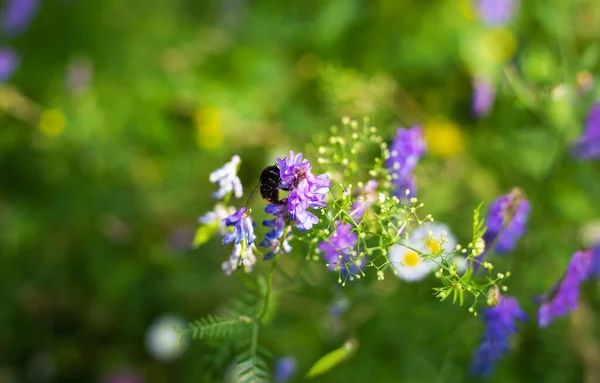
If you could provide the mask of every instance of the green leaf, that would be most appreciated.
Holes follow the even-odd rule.
[[[232,338],[243,330],[249,328],[248,323],[238,318],[226,318],[209,315],[208,316],[192,322],[185,331],[190,331],[193,339],[203,339],[208,338],[213,339],[228,338]]]
[[[319,359],[310,369],[307,374],[307,377],[310,378],[315,377],[324,373],[328,371],[342,362],[348,358],[354,353],[356,346],[356,341],[352,341],[345,342],[344,346],[330,352]]]
[[[208,224],[204,225],[201,225],[196,231],[192,245],[193,248],[197,248],[207,242],[215,235],[219,228],[219,224],[217,222]]]

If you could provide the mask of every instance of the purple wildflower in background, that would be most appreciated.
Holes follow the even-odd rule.
[[[600,277],[600,243],[598,243],[591,248],[591,250],[593,258],[593,263],[591,275],[597,278]]]
[[[527,317],[525,313],[520,307],[517,300],[513,297],[500,295],[496,306],[485,309],[482,316],[486,324],[486,328],[484,332],[481,344],[477,349],[471,367],[472,373],[479,376],[490,376],[493,371],[495,363],[504,355],[510,351],[510,337],[517,332],[516,320],[526,321]]]
[[[357,222],[360,222],[364,216],[367,208],[373,204],[377,199],[376,189],[378,185],[377,181],[373,180],[369,180],[363,188],[358,190],[359,194],[358,199],[354,201],[348,214]]]
[[[520,189],[516,188],[509,193],[499,198],[493,202],[489,209],[485,222],[487,229],[484,235],[484,240],[487,246],[494,245],[494,250],[499,254],[510,252],[514,250],[517,240],[524,235],[530,211],[530,205],[523,192]]]
[[[517,8],[517,0],[477,0],[477,10],[481,20],[486,25],[492,27],[497,27],[505,25],[511,21]]]
[[[550,292],[543,296],[539,300],[541,304],[538,314],[538,322],[539,326],[544,328],[553,322],[555,318],[567,315],[569,311],[572,311],[577,309],[581,284],[588,279],[592,274],[594,265],[593,252],[589,250],[576,252],[571,259],[564,276],[558,284],[553,287]]]
[[[1,26],[5,33],[12,36],[19,34],[25,30],[29,25],[32,19],[35,15],[38,9],[39,4],[39,0],[7,0],[5,3],[1,13]]]
[[[341,279],[345,280],[349,273],[355,274],[360,272],[361,261],[357,259],[356,251],[354,249],[358,239],[357,234],[351,231],[352,226],[348,223],[338,222],[334,232],[327,241],[321,242],[318,246],[318,250],[323,253],[324,258],[330,270],[339,270]]]
[[[491,81],[481,77],[476,77],[473,81],[472,107],[472,111],[475,118],[479,119],[487,117],[489,114],[493,105],[495,97],[495,91]]]
[[[210,182],[218,184],[219,189],[213,193],[213,198],[220,199],[224,197],[224,196],[233,191],[236,198],[240,198],[243,194],[243,190],[241,182],[237,175],[237,170],[241,160],[238,155],[234,155],[231,160],[220,168],[212,172],[209,176]]]
[[[4,47],[0,49],[0,83],[7,81],[11,77],[13,73],[16,69],[19,64],[19,58],[16,53],[12,48]]]
[[[274,370],[274,381],[277,383],[286,383],[296,375],[297,369],[297,363],[295,358],[289,356],[287,357],[283,357],[276,360]]]
[[[588,114],[586,124],[583,133],[577,141],[573,145],[571,151],[572,154],[575,158],[585,160],[595,159],[600,157],[600,102],[596,102],[593,106]]]
[[[413,173],[415,168],[420,158],[426,150],[426,144],[423,135],[423,130],[421,126],[416,126],[409,129],[402,128],[398,128],[394,139],[390,147],[390,157],[386,160],[385,165],[392,177],[392,182],[395,189],[394,194],[399,198],[405,197],[405,192],[408,188],[414,196],[416,185]]]
[[[278,189],[290,189],[286,204],[291,220],[295,221],[295,225],[301,229],[308,230],[319,221],[317,216],[307,210],[308,209],[322,208],[326,206],[325,198],[331,184],[326,174],[316,176],[312,174],[310,162],[306,159],[302,160],[302,152],[295,155],[293,151],[290,151],[290,158],[276,159],[280,170],[280,175],[282,182]]]
[[[245,207],[243,207],[227,218],[223,219],[223,222],[228,226],[233,226],[233,231],[225,236],[222,241],[223,244],[228,244],[232,242],[239,244],[245,240],[249,244],[253,244],[255,237],[252,219],[249,214],[249,210]]]

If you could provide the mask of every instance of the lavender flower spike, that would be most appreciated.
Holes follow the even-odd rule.
[[[307,159],[302,160],[302,153],[295,154],[290,150],[290,158],[277,159],[277,163],[280,170],[280,175],[282,182],[279,188],[281,189],[285,188],[290,190],[286,203],[290,218],[298,228],[305,230],[311,229],[313,225],[318,223],[318,217],[307,209],[321,208],[326,206],[325,198],[331,184],[326,174],[316,176],[312,173],[312,169],[310,163]]]
[[[254,244],[250,244],[244,247],[240,244],[235,244],[231,255],[229,259],[222,264],[222,268],[225,275],[231,275],[239,266],[243,267],[246,273],[253,271],[253,267],[257,260],[255,253],[257,249]]]
[[[7,0],[1,12],[1,26],[5,33],[12,36],[16,35],[24,31],[29,25],[36,13],[39,5],[39,0]]]
[[[241,160],[238,155],[234,155],[231,160],[220,168],[212,172],[209,176],[210,182],[218,184],[219,189],[213,193],[213,198],[220,199],[232,191],[233,191],[237,199],[243,196],[243,190],[241,182],[237,175],[237,170]]]
[[[4,48],[0,48],[0,83],[7,81],[11,77],[13,73],[19,65],[19,58],[13,49],[6,47],[2,47]]]
[[[487,247],[495,242],[494,250],[499,254],[513,251],[516,245],[516,241],[525,233],[530,210],[530,205],[522,191],[515,187],[510,193],[500,197],[491,204],[485,221],[487,228],[484,238]]]
[[[223,219],[223,222],[228,226],[233,226],[233,231],[225,236],[222,241],[223,244],[228,244],[232,242],[239,244],[243,241],[247,241],[248,244],[253,244],[255,237],[252,219],[249,214],[251,213],[247,208],[243,207],[227,218]]]
[[[297,364],[296,359],[290,356],[280,358],[275,362],[274,375],[274,381],[277,383],[285,383],[292,379],[296,375],[297,369]]]
[[[271,220],[262,221],[264,226],[272,228],[265,236],[265,239],[258,245],[270,249],[263,259],[264,261],[272,258],[279,253],[291,253],[292,248],[288,241],[291,236],[288,225],[289,221],[289,215],[284,199],[283,204],[270,204],[265,207],[265,213],[272,214],[276,217]],[[287,226],[288,233],[284,239],[282,238],[286,230]]]
[[[600,102],[596,102],[593,106],[588,114],[585,128],[580,138],[572,145],[571,152],[574,158],[585,160],[596,159],[600,157]]]
[[[354,274],[359,273],[362,265],[362,261],[357,259],[356,251],[354,249],[358,239],[357,234],[351,231],[352,225],[339,221],[334,232],[330,237],[328,241],[321,242],[318,246],[318,251],[323,252],[323,256],[330,270],[339,270],[341,280],[345,280],[350,273]]]
[[[416,126],[409,129],[402,128],[398,128],[394,139],[390,147],[390,157],[386,160],[385,165],[392,177],[392,182],[395,188],[394,194],[400,198],[405,197],[405,192],[408,188],[414,196],[415,182],[413,174],[415,168],[420,158],[426,150],[426,144],[423,135],[423,130],[421,126]]]
[[[488,116],[494,103],[495,95],[494,87],[490,81],[481,77],[476,77],[473,81],[472,110],[474,117],[478,119],[484,118]]]
[[[510,337],[517,332],[516,320],[525,321],[528,317],[520,307],[517,300],[513,297],[500,295],[496,306],[487,308],[483,313],[483,319],[487,325],[480,345],[477,349],[471,366],[471,370],[474,375],[482,376],[486,377],[491,375],[494,369],[494,365],[502,356],[510,351]]]
[[[594,253],[590,250],[576,252],[571,259],[564,276],[552,290],[540,299],[542,303],[538,312],[538,322],[539,326],[544,328],[553,322],[556,317],[564,316],[577,308],[578,304],[580,287],[583,282],[591,277],[594,270]]]

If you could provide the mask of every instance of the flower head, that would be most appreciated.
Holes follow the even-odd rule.
[[[245,272],[248,273],[253,271],[253,267],[257,260],[255,253],[258,251],[255,245],[244,242],[240,244],[234,244],[234,246],[230,258],[222,264],[222,268],[225,275],[231,275],[239,266],[243,267]]]
[[[326,206],[325,198],[331,184],[326,174],[316,176],[312,173],[312,169],[310,163],[307,159],[302,160],[302,153],[295,154],[290,150],[290,158],[286,157],[282,159],[278,158],[277,163],[280,170],[280,175],[282,182],[279,188],[290,190],[286,203],[291,220],[295,221],[295,225],[304,230],[308,230],[319,221],[317,216],[308,210],[310,208],[314,209]]]
[[[236,198],[240,198],[243,194],[243,190],[241,182],[237,175],[237,170],[241,160],[238,155],[234,155],[231,160],[220,168],[212,172],[209,176],[209,181],[218,185],[219,189],[213,193],[213,198],[220,199],[229,193],[233,191]]]
[[[2,28],[6,34],[14,36],[24,31],[29,25],[31,20],[37,11],[39,3],[39,0],[7,0],[2,11],[1,24]]]
[[[487,228],[483,238],[486,244],[490,244],[495,243],[494,250],[499,254],[513,251],[519,238],[524,235],[531,206],[520,189],[515,188],[509,193],[500,197],[491,204],[485,221]]]
[[[360,273],[360,268],[362,267],[363,261],[359,259],[354,248],[358,238],[357,234],[351,231],[352,225],[339,221],[335,230],[328,240],[321,242],[318,246],[318,250],[323,253],[324,258],[327,263],[330,270],[339,270],[341,279],[345,280],[349,274],[355,274]]]
[[[231,206],[226,206],[221,203],[217,203],[214,208],[214,210],[206,213],[198,218],[198,223],[205,225],[213,224],[218,225],[219,233],[224,236],[228,234],[227,226],[224,221],[227,217],[235,213],[235,208]]]
[[[286,383],[296,375],[297,367],[297,363],[294,357],[288,356],[277,359],[275,363],[274,374],[274,381],[277,383]]]
[[[389,251],[388,256],[390,261],[396,270],[399,278],[410,282],[421,280],[436,268],[438,263],[444,258],[446,253],[450,252],[456,245],[456,240],[446,225],[437,223],[433,223],[426,226],[420,226],[411,233],[405,244],[397,244],[392,246]]]
[[[0,49],[0,83],[7,81],[12,75],[15,70],[19,64],[19,58],[13,49],[5,47]]]
[[[568,312],[576,309],[578,304],[580,287],[583,282],[589,278],[592,274],[594,266],[594,256],[593,251],[589,250],[576,252],[572,257],[565,274],[561,280],[552,288],[550,292],[539,299],[542,303],[538,312],[538,324],[542,327],[546,327],[553,322],[556,317],[565,316]]]
[[[493,105],[495,97],[495,91],[493,86],[489,80],[481,77],[478,77],[473,80],[472,109],[473,115],[478,119],[487,117],[489,114]]]
[[[480,345],[477,349],[471,367],[471,371],[475,374],[481,376],[489,376],[493,372],[494,364],[505,354],[510,350],[510,337],[517,332],[516,320],[526,321],[527,317],[514,297],[500,295],[497,304],[493,307],[486,308],[482,316],[487,325]]]
[[[409,129],[402,128],[398,128],[394,139],[390,147],[390,157],[386,160],[385,165],[392,177],[392,182],[395,188],[395,195],[399,197],[404,197],[407,189],[414,191],[415,187],[415,182],[413,174],[415,168],[420,158],[425,151],[426,147],[425,141],[423,137],[423,130],[421,126],[416,126]]]
[[[264,261],[272,258],[279,253],[287,253],[291,252],[292,248],[288,241],[291,236],[288,225],[289,219],[289,214],[285,204],[270,204],[265,207],[265,212],[276,216],[271,220],[262,221],[264,226],[272,228],[269,232],[265,234],[265,239],[258,245],[269,249],[268,253],[264,256]],[[286,230],[287,230],[286,238],[282,239]]]
[[[517,0],[477,0],[477,10],[480,17],[484,24],[488,26],[502,26],[510,22],[515,12],[517,4],[516,3]]]
[[[233,242],[238,245],[243,241],[247,241],[248,244],[253,244],[255,237],[254,232],[254,228],[250,212],[247,208],[243,207],[238,210],[233,214],[222,220],[227,226],[233,226],[233,231],[225,236],[222,241],[224,245]]]
[[[596,102],[593,106],[588,114],[585,128],[582,135],[580,137],[573,145],[571,150],[572,154],[575,158],[586,160],[593,159],[600,157],[600,102]]]

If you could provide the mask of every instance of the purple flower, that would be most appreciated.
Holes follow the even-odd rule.
[[[386,160],[385,165],[392,177],[392,182],[395,188],[394,194],[400,198],[405,197],[405,191],[408,189],[414,194],[416,184],[413,175],[414,170],[420,158],[424,153],[426,149],[426,144],[423,135],[423,130],[421,126],[416,126],[409,129],[402,128],[398,128],[394,139],[390,148],[390,157]]]
[[[585,160],[600,158],[600,102],[596,102],[588,113],[585,129],[580,137],[573,145],[571,149],[571,153],[575,158]]]
[[[354,248],[358,239],[357,234],[351,231],[352,225],[339,221],[334,232],[327,241],[321,242],[318,246],[318,250],[323,253],[324,258],[330,270],[338,270],[341,278],[345,281],[349,274],[358,274],[362,265],[362,260],[358,260],[356,252]]]
[[[594,245],[591,250],[593,255],[593,260],[592,275],[597,278],[600,277],[600,243],[599,243],[595,245]]]
[[[246,273],[253,271],[253,267],[257,260],[256,257],[256,252],[257,250],[255,244],[242,243],[244,244],[234,244],[233,250],[231,255],[229,259],[222,264],[222,268],[225,275],[230,275],[241,265]]]
[[[307,209],[321,208],[326,206],[325,198],[331,184],[326,174],[316,176],[312,174],[310,162],[305,159],[303,161],[301,152],[296,155],[293,151],[290,151],[290,158],[286,157],[282,159],[278,158],[277,163],[280,170],[280,175],[282,182],[278,189],[289,189],[290,191],[286,203],[290,218],[299,229],[308,230],[314,225],[319,222],[318,217]]]
[[[491,110],[495,97],[495,91],[493,86],[489,80],[481,77],[476,77],[473,81],[472,110],[475,118],[479,119],[487,117]]]
[[[480,17],[484,24],[491,27],[494,26],[502,26],[510,22],[516,10],[517,5],[515,0],[477,0],[477,10]]]
[[[553,322],[556,317],[564,316],[577,308],[579,297],[579,292],[581,284],[591,276],[594,268],[594,256],[593,252],[589,250],[576,252],[572,257],[565,274],[561,280],[545,295],[540,298],[541,304],[538,314],[538,322],[539,326],[544,328]]]
[[[228,244],[232,242],[239,244],[245,240],[249,244],[253,244],[255,237],[252,219],[250,216],[250,212],[245,206],[226,218],[222,221],[228,226],[233,226],[233,231],[225,236],[222,241],[223,244]]]
[[[0,49],[0,83],[7,81],[12,75],[15,70],[19,64],[19,58],[16,53],[12,48],[4,47]]]
[[[14,36],[24,31],[29,25],[31,20],[37,12],[39,0],[7,0],[5,3],[1,13],[1,22],[2,28],[6,34]]]
[[[495,200],[490,207],[485,221],[487,229],[484,235],[484,240],[487,246],[494,244],[494,250],[499,254],[513,251],[519,238],[524,235],[530,211],[530,205],[523,193],[520,189],[514,188],[511,192]]]
[[[278,383],[285,383],[294,377],[297,371],[297,363],[295,358],[289,356],[280,358],[275,362],[274,375],[274,381]]]
[[[369,180],[363,188],[358,190],[359,194],[358,199],[354,201],[351,207],[349,214],[357,223],[361,221],[365,214],[367,208],[373,204],[377,200],[376,189],[378,185],[377,181],[373,180]]]
[[[288,225],[289,219],[289,214],[284,200],[281,200],[285,203],[279,204],[270,204],[265,207],[265,211],[266,213],[275,215],[275,219],[263,221],[264,226],[272,228],[265,236],[265,239],[258,245],[270,249],[263,259],[264,261],[272,258],[279,253],[287,253],[291,252],[292,248],[288,241],[291,236]],[[286,230],[288,231],[286,238],[282,240],[282,238]]]
[[[231,160],[220,168],[212,172],[209,176],[210,182],[217,183],[219,189],[213,193],[213,198],[220,199],[232,191],[237,198],[241,197],[243,193],[242,185],[240,180],[237,175],[237,170],[241,160],[238,155],[234,155]]]
[[[482,316],[487,325],[483,335],[482,341],[475,353],[471,368],[472,373],[479,376],[488,376],[492,374],[495,363],[505,354],[510,351],[510,337],[517,332],[516,320],[524,321],[528,318],[514,297],[506,296],[500,296],[496,306],[485,309]]]

